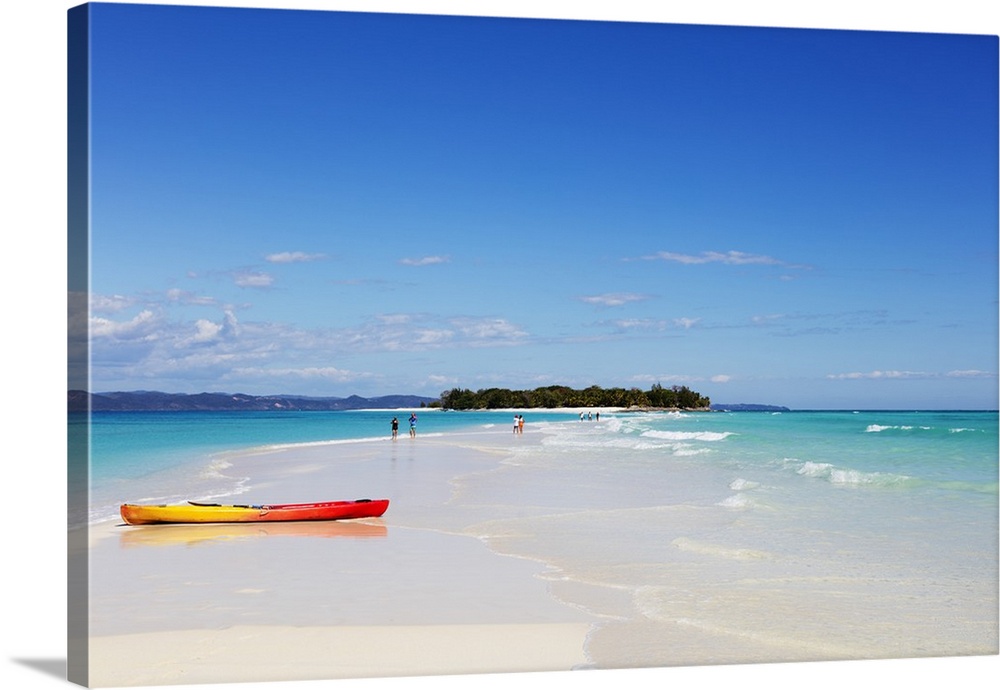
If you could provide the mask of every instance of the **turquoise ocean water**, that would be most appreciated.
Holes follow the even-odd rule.
[[[545,463],[565,463],[565,469],[584,470],[590,461],[601,462],[603,472],[621,473],[621,488],[631,488],[642,474],[653,480],[680,467],[703,474],[701,481],[684,488],[707,492],[706,501],[719,495],[716,476],[732,477],[722,498],[732,506],[770,500],[769,493],[777,485],[820,498],[824,491],[835,497],[851,496],[836,490],[866,489],[894,497],[921,496],[926,500],[995,504],[998,490],[998,415],[994,412],[606,413],[601,421],[580,421],[576,413],[530,411],[529,429],[542,428],[550,438],[543,444]],[[107,519],[107,507],[125,499],[186,499],[193,491],[202,497],[238,494],[241,477],[226,476],[215,457],[224,451],[289,444],[374,442],[388,438],[391,417],[399,417],[401,437],[407,435],[407,411],[286,412],[97,412],[91,418],[91,519]],[[512,421],[510,412],[449,412],[417,410],[419,435],[445,435],[454,431],[507,428]],[[70,434],[86,434],[86,417],[70,414]],[[624,506],[634,503],[634,494],[615,492]]]
[[[303,412],[96,412],[91,415],[90,429],[91,447],[89,501],[78,501],[78,505],[90,504],[88,515],[70,515],[71,524],[98,522],[116,517],[121,502],[177,502],[239,495],[247,478],[225,472],[230,464],[221,457],[226,452],[281,445],[332,443],[350,444],[375,442],[389,438],[391,418],[398,417],[400,437],[407,437],[410,411],[369,411]],[[439,435],[463,429],[489,429],[512,424],[512,412],[485,412],[468,415],[451,412],[415,410],[419,435]],[[86,414],[69,414],[69,438],[78,439],[88,431]],[[570,419],[565,413],[532,413],[533,421]],[[79,481],[78,491],[87,488]]]
[[[448,504],[428,508],[434,515],[414,515],[415,508],[400,504],[387,519],[445,525],[458,513],[490,518],[447,528],[479,539],[497,553],[538,562],[552,596],[601,620],[588,640],[587,652],[598,667],[997,653],[998,521],[998,416],[996,412],[828,411],[817,412],[605,413],[598,419],[580,420],[576,413],[524,411],[531,443],[510,442],[511,412],[448,412],[418,411],[418,438],[461,433],[465,443],[479,432],[503,449],[490,466],[450,479]],[[355,412],[191,413],[97,413],[93,415],[88,515],[70,516],[71,521],[96,523],[116,518],[120,502],[170,502],[238,497],[252,481],[230,463],[231,451],[288,445],[388,444],[390,419],[396,415],[405,440],[408,412],[359,411]],[[83,416],[70,419],[70,434],[87,433]]]
[[[518,449],[509,461],[512,472],[468,478],[461,501],[489,503],[513,495],[544,509],[536,516],[496,521],[481,527],[479,534],[495,551],[546,563],[552,592],[563,601],[598,614],[606,622],[591,636],[587,648],[597,667],[901,657],[997,653],[998,433],[996,412],[831,412],[671,414],[625,414],[603,417],[600,424],[554,424],[540,447]]]

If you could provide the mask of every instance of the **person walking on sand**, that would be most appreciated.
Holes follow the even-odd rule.
[[[523,434],[524,422],[523,415],[519,415],[518,418],[518,432],[519,434]]]
[[[398,430],[399,422],[397,417],[393,417],[391,423],[391,436],[392,440],[396,440],[398,434]]]
[[[416,433],[416,429],[417,417],[415,413],[411,413],[409,420],[409,433],[410,437],[415,437]]]
[[[519,432],[519,417],[518,415],[514,415],[513,422],[513,433],[516,434]]]

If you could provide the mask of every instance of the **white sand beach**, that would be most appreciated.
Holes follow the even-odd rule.
[[[581,640],[587,629],[586,623],[545,624],[298,627],[262,626],[239,626],[218,630],[192,630],[99,637],[92,641],[91,662],[98,671],[94,673],[95,685],[133,686],[170,684],[248,682],[547,671],[567,669],[584,662]]]
[[[476,436],[472,450],[469,439],[426,437],[357,445],[293,447],[231,458],[232,470],[251,476],[251,489],[236,502],[280,502],[294,499],[393,497],[385,517],[355,521],[256,525],[167,525],[129,526],[116,522],[92,527],[90,681],[97,687],[281,680],[299,680],[567,670],[588,665],[583,645],[595,618],[553,599],[539,574],[543,564],[496,555],[480,540],[461,532],[465,526],[492,516],[449,506],[451,477],[462,473],[493,470],[509,441],[505,432]]]

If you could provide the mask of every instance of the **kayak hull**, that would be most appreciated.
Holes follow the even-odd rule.
[[[385,513],[389,503],[387,499],[370,500],[364,499],[355,501],[339,501],[299,504],[231,505],[191,503],[184,505],[149,505],[123,504],[120,508],[121,518],[129,525],[168,523],[217,523],[337,520],[379,517]]]

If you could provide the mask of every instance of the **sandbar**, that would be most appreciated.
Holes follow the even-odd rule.
[[[90,527],[90,684],[99,687],[439,675],[525,671],[563,671],[588,666],[584,643],[597,622],[591,615],[555,599],[543,576],[545,564],[496,554],[480,539],[463,531],[469,526],[501,515],[502,507],[465,505],[454,500],[454,478],[470,473],[494,471],[513,445],[538,442],[529,434],[512,439],[505,429],[352,444],[291,446],[231,455],[228,471],[251,479],[236,503],[288,502],[348,498],[390,498],[390,508],[383,518],[336,522],[241,525],[169,525],[127,526],[116,521]]]

